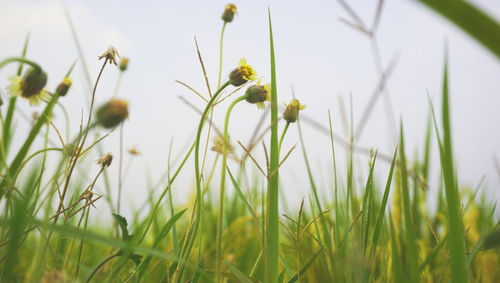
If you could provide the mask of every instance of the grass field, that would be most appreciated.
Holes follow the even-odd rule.
[[[99,143],[109,135],[118,135],[129,114],[127,102],[113,94],[105,104],[95,105],[104,68],[119,68],[118,90],[122,73],[127,71],[128,59],[119,57],[115,49],[111,47],[98,57],[103,67],[90,72],[98,74],[91,88],[89,108],[83,114],[78,134],[68,140],[52,121],[55,109],[68,116],[62,99],[71,89],[75,65],[69,62],[67,74],[55,90],[46,90],[47,76],[43,67],[26,55],[30,47],[28,36],[19,56],[1,58],[0,66],[17,65],[17,73],[0,75],[11,77],[9,86],[0,86],[10,94],[1,108],[0,173],[0,282],[455,282],[500,282],[500,224],[495,204],[479,189],[459,184],[453,144],[447,54],[442,65],[442,85],[440,101],[429,101],[427,129],[422,141],[423,154],[409,158],[411,150],[405,146],[405,133],[410,131],[400,120],[398,145],[390,155],[359,147],[352,122],[349,140],[339,140],[331,117],[327,122],[331,146],[321,150],[331,158],[333,182],[323,187],[313,174],[302,134],[302,127],[314,127],[300,119],[310,109],[303,107],[298,96],[282,110],[277,106],[282,103],[277,88],[275,53],[272,14],[269,9],[269,60],[271,68],[269,82],[259,81],[253,68],[243,59],[226,78],[222,71],[224,35],[225,27],[233,21],[236,6],[227,5],[224,10],[220,40],[220,61],[217,87],[198,94],[186,83],[178,82],[207,102],[191,128],[197,133],[182,152],[169,152],[169,156],[183,156],[176,162],[168,161],[166,181],[150,195],[145,206],[132,212],[133,217],[127,219],[119,213],[126,204],[121,200],[123,156],[104,154],[94,165],[98,173],[90,176],[84,162],[88,152],[104,152]],[[464,31],[496,57],[500,59],[500,24],[467,2],[419,0],[425,5]],[[306,170],[301,177],[310,183],[310,195],[284,214],[280,198],[286,191],[279,173],[290,154],[302,154]],[[236,144],[229,139],[231,128],[238,124],[230,116],[238,103],[251,103],[270,110],[269,118],[261,122],[258,133],[249,144]],[[175,183],[179,173],[187,170],[187,162],[195,164],[191,174],[196,193],[186,207],[173,201],[171,186],[189,188],[190,184]],[[28,133],[15,133],[20,145],[12,145],[19,112],[16,107],[25,103],[42,105],[43,112],[34,118]],[[372,41],[377,21],[370,28],[358,23],[356,14],[345,2],[341,1],[351,19],[350,26],[360,30]],[[108,206],[113,213],[113,224],[107,227],[98,224],[100,215],[93,213],[94,206]],[[300,132],[296,149],[282,149],[282,143],[292,127]],[[120,179],[116,188],[111,186],[106,170],[111,166],[120,166]],[[211,119],[214,107],[225,112],[224,128],[216,129]],[[432,168],[440,177],[437,193],[431,192],[428,183]],[[254,158],[254,150],[264,144],[266,164],[259,164]],[[357,155],[369,155],[368,171],[354,161]],[[431,164],[431,144],[438,144],[439,164]],[[55,147],[49,144],[49,134],[59,136],[62,145]],[[338,150],[347,150],[347,160],[336,157]],[[105,188],[106,194],[94,193],[97,184]],[[227,109],[221,109],[219,102],[231,101]],[[119,191],[117,201],[110,197],[111,191]],[[206,76],[201,53],[198,49],[199,60]],[[207,154],[215,155],[214,162],[208,162]],[[339,167],[346,168],[346,174],[340,174]],[[333,197],[325,197],[324,191],[329,191]],[[47,157],[57,156],[57,162]]]

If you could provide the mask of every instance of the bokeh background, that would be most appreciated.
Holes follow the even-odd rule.
[[[65,13],[66,7],[79,38],[92,84],[101,64],[96,58],[111,45],[115,46],[121,55],[130,58],[129,69],[124,73],[118,96],[129,101],[130,117],[124,126],[123,141],[126,150],[134,145],[142,153],[134,158],[124,153],[124,166],[129,168],[125,177],[123,205],[126,214],[141,207],[156,183],[164,187],[170,141],[173,141],[172,160],[183,155],[199,120],[199,115],[178,98],[183,97],[199,108],[205,103],[173,80],[180,80],[207,96],[207,89],[196,53],[194,39],[196,35],[212,89],[217,84],[219,40],[222,23],[220,17],[227,1],[56,1],[0,0],[0,58],[20,54],[26,35],[30,33],[28,57],[40,63],[49,75],[49,88],[54,89],[79,55]],[[459,183],[463,186],[476,187],[484,177],[481,187],[492,202],[499,199],[500,174],[494,168],[494,156],[500,157],[500,94],[500,65],[494,57],[466,35],[426,8],[412,0],[394,1],[385,1],[376,37],[383,69],[395,61],[394,69],[387,81],[385,91],[390,100],[379,99],[373,106],[373,112],[358,142],[361,146],[378,148],[381,153],[392,155],[400,121],[404,124],[409,159],[423,155],[425,128],[429,114],[429,98],[439,112],[444,55],[448,50],[455,159],[458,166]],[[307,106],[302,114],[328,127],[328,111],[331,112],[335,132],[344,139],[349,135],[342,112],[348,117],[352,101],[352,116],[356,127],[380,79],[372,44],[365,35],[342,22],[341,18],[350,19],[336,0],[324,1],[234,1],[239,13],[227,27],[224,40],[223,77],[227,76],[243,56],[256,70],[264,83],[270,80],[268,19],[267,8],[271,9],[276,50],[278,93],[280,103],[292,100],[292,85],[298,99]],[[297,206],[310,191],[296,126],[289,129],[283,148],[297,147],[281,169],[283,191],[290,206]],[[308,155],[322,195],[331,196],[333,183],[330,140],[328,136],[303,120],[302,126]],[[62,101],[70,113],[70,136],[77,133],[82,112],[87,118],[89,93],[83,62],[79,61],[72,77],[74,83],[71,92]],[[233,113],[230,125],[231,140],[247,142],[263,112],[248,104],[239,104]],[[194,176],[193,162],[191,158],[172,188],[176,202],[182,206],[193,192]],[[14,144],[23,142],[29,126],[31,113],[42,109],[20,101]],[[111,98],[118,76],[117,68],[107,66],[97,92],[97,105]],[[347,1],[368,26],[375,16],[377,1]],[[103,150],[114,154],[117,162],[119,154],[119,129],[102,143]],[[429,182],[430,190],[436,190],[439,183],[439,162],[436,145],[433,139],[433,177]],[[479,0],[473,2],[500,20],[500,3],[492,0]],[[368,166],[366,154],[357,154],[355,158],[358,182],[362,183]],[[5,102],[7,79],[15,70],[15,65],[0,72],[0,91]],[[93,177],[99,168],[92,164],[98,156],[92,152],[86,159],[85,171]],[[345,176],[345,149],[337,145],[339,172]],[[387,163],[380,161],[375,171],[379,180],[383,181],[388,171]],[[117,187],[118,165],[116,161],[109,169],[113,190]],[[62,112],[56,112],[54,122],[65,136],[66,132]],[[225,112],[222,106],[217,109],[214,118],[215,124],[221,129]],[[259,146],[254,154],[261,164],[265,164],[262,150]],[[249,166],[251,177],[259,174],[255,167]],[[58,145],[57,136],[51,131],[51,140]],[[99,184],[96,192],[104,193],[103,186]],[[210,152],[209,162],[215,155]],[[103,205],[97,208],[104,212]]]

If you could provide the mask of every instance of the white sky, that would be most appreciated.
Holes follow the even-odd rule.
[[[77,30],[93,81],[101,64],[96,58],[112,43],[122,55],[130,58],[129,70],[124,74],[119,96],[128,99],[130,106],[130,118],[125,127],[124,140],[126,148],[136,145],[143,154],[133,160],[124,187],[126,194],[123,202],[138,207],[147,195],[149,183],[156,183],[166,170],[169,141],[174,140],[174,156],[180,153],[198,123],[199,116],[177,98],[181,95],[199,107],[203,106],[202,101],[174,82],[176,78],[206,94],[206,87],[195,51],[193,36],[197,37],[212,88],[216,82],[218,67],[218,45],[222,23],[220,16],[227,1],[65,1]],[[409,158],[423,152],[423,139],[428,110],[427,91],[439,112],[444,49],[448,41],[455,158],[461,184],[473,187],[485,176],[484,186],[494,201],[499,199],[499,176],[495,173],[492,156],[500,157],[499,140],[500,103],[499,88],[500,65],[497,59],[463,33],[414,1],[386,1],[379,29],[378,37],[384,67],[395,56],[399,56],[396,67],[387,84],[397,122],[401,118],[404,123]],[[266,83],[270,78],[268,45],[267,6],[271,7],[277,61],[279,101],[290,101],[292,83],[298,98],[308,106],[303,113],[327,126],[329,109],[332,113],[336,132],[344,136],[337,97],[342,97],[347,104],[352,93],[355,126],[378,80],[369,41],[362,35],[339,21],[339,17],[348,17],[335,0],[322,1],[235,1],[239,13],[225,31],[223,77],[236,66],[240,57],[246,57]],[[54,89],[78,55],[62,7],[62,1],[16,1],[0,0],[0,59],[19,54],[28,30],[31,34],[28,57],[40,63],[49,75],[49,86]],[[290,128],[284,146],[284,150],[297,143],[297,148],[281,170],[286,196],[294,207],[310,190],[295,125]],[[329,138],[303,122],[304,135],[313,171],[324,194],[331,195],[331,158]],[[359,143],[390,155],[394,151],[382,99],[377,104]],[[247,142],[261,113],[253,105],[241,104],[236,107],[230,125],[231,139]],[[74,88],[62,101],[70,112],[72,133],[77,132],[81,111],[85,108],[86,83],[80,62],[73,75]],[[191,158],[175,185],[173,191],[177,200],[184,200],[193,187],[194,173]],[[110,98],[118,75],[117,69],[107,67],[97,93],[98,104]],[[377,1],[349,1],[365,22],[371,23]],[[500,5],[497,1],[480,0],[475,2],[500,20]],[[105,150],[118,154],[119,130],[103,143]],[[25,138],[26,122],[19,118],[15,140],[18,144]],[[0,72],[0,85],[3,93],[9,76],[16,69],[12,66]],[[345,174],[344,150],[337,147],[340,174]],[[388,171],[387,165],[376,168],[379,181],[384,181]],[[359,155],[357,167],[365,173],[367,165],[365,157]],[[222,127],[224,113],[220,109],[215,116],[216,125]],[[115,187],[118,162],[110,167],[112,182]],[[54,123],[64,130],[62,114],[57,111]],[[438,169],[437,149],[434,142],[433,152],[435,177]],[[23,112],[29,114],[35,109],[22,105]],[[263,153],[259,147],[258,160],[264,165]],[[99,168],[91,165],[91,176]],[[431,179],[431,185],[434,189],[438,182]]]

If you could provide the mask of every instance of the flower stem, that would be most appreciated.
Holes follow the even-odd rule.
[[[223,38],[226,25],[226,22],[224,22],[221,33],[220,44],[220,50],[219,67],[219,73],[217,87],[218,88],[220,87],[221,79],[222,68],[223,44]]]
[[[278,148],[279,152],[281,152],[281,148],[283,140],[289,126],[290,122],[287,121],[286,125],[284,129],[280,139]]]
[[[197,132],[195,143],[195,172],[196,180],[197,196],[196,213],[196,217],[189,229],[182,248],[177,268],[177,272],[175,282],[181,282],[183,273],[185,269],[185,264],[191,252],[192,247],[194,243],[198,229],[201,216],[202,202],[203,202],[201,190],[200,164],[199,159],[199,153],[201,132],[203,128],[208,112],[211,108],[213,104],[216,100],[218,96],[226,87],[230,85],[229,80],[216,91],[207,104],[200,120]]]
[[[229,142],[228,133],[228,126],[230,114],[235,105],[242,100],[246,99],[247,95],[243,95],[232,102],[227,110],[226,115],[224,127],[223,148],[222,168],[221,175],[219,202],[219,208],[217,228],[216,247],[216,283],[222,282],[222,262],[223,256],[222,252],[223,222],[223,211],[225,184],[226,168],[227,158],[227,154]]]

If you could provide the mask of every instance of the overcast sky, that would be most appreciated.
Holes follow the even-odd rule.
[[[174,157],[183,154],[186,142],[191,139],[200,116],[177,97],[183,97],[201,109],[205,102],[174,82],[179,79],[206,95],[207,89],[197,57],[194,41],[196,35],[212,89],[216,84],[218,68],[218,47],[222,22],[220,18],[226,1],[56,1],[0,0],[0,58],[19,54],[27,33],[31,33],[28,57],[40,63],[49,75],[49,87],[54,89],[78,55],[63,9],[64,4],[70,13],[80,40],[92,80],[96,78],[101,62],[96,59],[111,44],[123,55],[130,58],[129,70],[123,76],[119,96],[128,100],[130,105],[130,118],[124,127],[124,142],[126,149],[136,145],[142,154],[132,160],[124,186],[126,192],[124,200],[132,208],[140,205],[147,195],[148,184],[157,182],[166,170],[169,143],[173,139]],[[499,141],[500,101],[499,89],[500,67],[499,61],[466,35],[426,8],[411,0],[388,0],[385,4],[377,35],[383,68],[395,58],[396,66],[386,85],[398,127],[400,118],[404,124],[409,159],[422,154],[425,127],[429,109],[428,96],[439,112],[441,83],[446,41],[448,45],[455,158],[457,163],[460,183],[474,188],[485,175],[483,186],[494,200],[500,199],[499,182],[492,160],[494,155],[500,157]],[[268,82],[270,78],[267,8],[271,8],[277,64],[278,98],[280,102],[290,102],[292,84],[298,99],[308,106],[302,113],[326,126],[330,109],[336,133],[345,137],[339,102],[342,97],[348,110],[351,98],[355,128],[379,80],[370,43],[367,37],[338,20],[349,17],[335,0],[324,1],[235,1],[239,11],[233,22],[227,26],[224,41],[223,77],[227,77],[242,56],[254,67],[264,82]],[[280,171],[286,196],[294,206],[310,192],[296,126],[290,128],[283,149],[298,146]],[[314,174],[324,194],[331,195],[331,179],[332,165],[329,138],[308,124],[303,123],[304,137]],[[383,100],[378,100],[359,142],[361,146],[377,148],[390,156],[395,148]],[[61,99],[70,112],[71,133],[77,132],[82,108],[86,116],[87,84],[80,61],[72,76],[74,85],[69,95]],[[247,142],[262,112],[252,105],[242,103],[236,107],[230,123],[231,140]],[[191,158],[173,190],[176,199],[183,201],[193,191],[194,171]],[[98,105],[110,98],[118,76],[117,68],[107,67],[97,91]],[[376,1],[349,1],[365,23],[371,24],[375,12]],[[500,4],[495,0],[473,1],[500,20]],[[104,150],[118,155],[119,130],[103,142]],[[15,65],[0,72],[0,85],[4,96],[8,76],[14,72]],[[15,141],[22,142],[28,124],[18,115],[19,120]],[[366,156],[358,155],[356,161],[362,183],[367,166]],[[345,176],[345,151],[338,145],[339,171]],[[387,177],[388,169],[381,160],[376,173],[381,182]],[[437,148],[433,143],[433,176],[439,175]],[[65,135],[63,113],[56,112],[55,123]],[[214,118],[217,125],[222,128],[224,111],[220,107]],[[29,114],[42,108],[33,108],[22,102],[21,113]],[[117,162],[110,169],[113,186],[116,186]],[[262,151],[260,147],[255,154],[261,164],[265,164]],[[433,189],[438,185],[436,177],[430,184]]]

